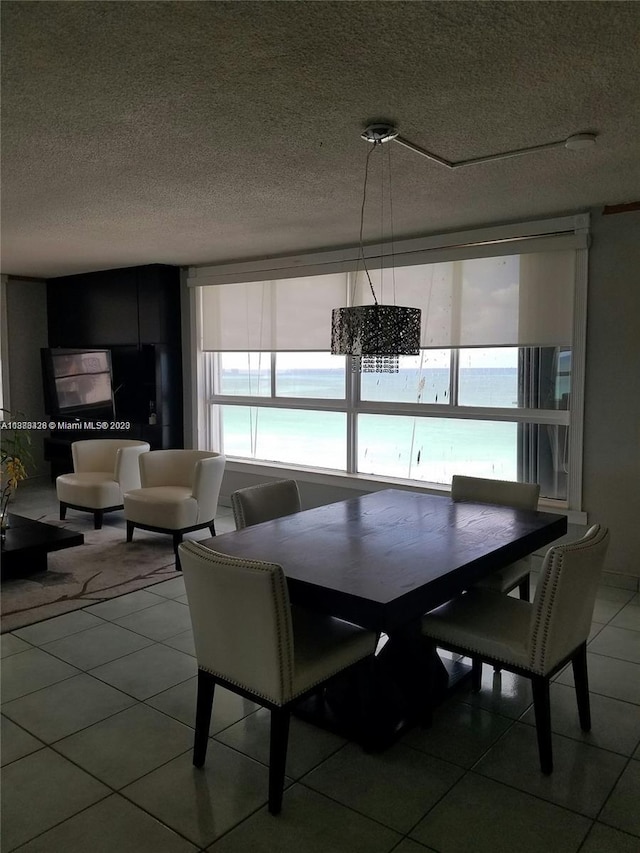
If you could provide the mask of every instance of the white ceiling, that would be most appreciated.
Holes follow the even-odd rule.
[[[640,2],[312,2],[28,2],[3,0],[2,273],[41,277],[149,263],[186,265],[336,247],[357,242],[365,158],[369,147],[358,135],[370,119],[390,118],[404,137],[453,161],[563,139],[576,132],[597,132],[597,146],[581,153],[560,149],[451,171],[392,144],[394,236],[405,237],[633,202],[640,198]]]

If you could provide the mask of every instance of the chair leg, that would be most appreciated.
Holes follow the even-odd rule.
[[[551,722],[550,710],[549,679],[541,676],[532,676],[532,683],[535,719],[541,771],[545,774],[550,774],[553,770]]]
[[[197,767],[202,767],[205,761],[208,743],[208,739],[215,687],[215,679],[211,674],[199,669],[198,672],[196,718],[193,757],[193,764]]]
[[[209,530],[212,536],[216,536],[215,524],[213,520],[209,526]]]
[[[482,679],[482,659],[473,656],[472,661],[472,671],[471,676],[472,688],[472,692],[476,693],[480,691]]]
[[[423,642],[424,655],[426,663],[425,674],[425,684],[426,702],[423,707],[421,724],[425,728],[430,728],[433,724],[433,713],[437,703],[436,698],[441,691],[442,685],[438,683],[438,669],[441,662],[437,650],[437,646],[430,638],[424,637]]]
[[[173,538],[173,545],[175,556],[175,567],[176,571],[182,571],[178,548],[183,539],[183,535],[182,532],[175,532],[172,534]]]
[[[519,595],[520,599],[523,600],[530,601],[530,576],[528,573],[525,578],[522,579],[518,585]]]
[[[65,520],[66,516],[67,505],[65,503],[61,502],[60,501],[60,505],[59,516],[60,520]]]
[[[94,529],[98,530],[102,528],[104,514],[103,510],[94,510]]]
[[[376,687],[375,658],[372,654],[360,661],[355,667],[355,672],[359,705],[359,718],[358,722],[360,730],[358,738],[365,752],[373,751],[377,742],[378,724],[377,705],[375,693]]]
[[[126,541],[131,542],[133,538],[133,534],[135,526],[132,521],[127,520],[126,525]]]
[[[270,737],[269,795],[268,811],[272,814],[278,814],[281,810],[283,794],[289,729],[290,715],[288,708],[276,708],[271,710]]]
[[[583,643],[576,652],[572,660],[572,665],[580,725],[582,730],[586,732],[591,730],[590,700],[589,693],[587,666],[586,643]]]

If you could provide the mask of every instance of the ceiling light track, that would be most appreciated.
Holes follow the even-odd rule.
[[[392,123],[380,121],[369,124],[361,135],[363,139],[374,144],[381,144],[386,142],[393,141],[439,164],[451,169],[509,158],[559,148],[565,148],[571,150],[582,150],[595,145],[596,133],[579,133],[562,140],[535,146],[520,149],[516,149],[459,161],[449,161],[401,137],[397,128]]]

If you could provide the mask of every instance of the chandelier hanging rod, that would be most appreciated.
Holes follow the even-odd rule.
[[[450,169],[454,169],[459,167],[494,161],[562,147],[572,150],[579,150],[591,147],[595,144],[597,134],[593,133],[583,133],[575,134],[563,140],[520,149],[511,150],[455,162],[447,160],[411,142],[400,136],[397,128],[392,123],[380,121],[369,124],[361,135],[363,139],[376,145],[386,142],[393,141],[433,161]]]

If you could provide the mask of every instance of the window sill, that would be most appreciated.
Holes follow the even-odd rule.
[[[285,479],[293,478],[300,482],[365,492],[374,492],[384,489],[396,487],[411,491],[432,494],[448,495],[451,489],[446,485],[430,483],[418,483],[412,480],[363,474],[348,474],[344,472],[261,461],[242,460],[227,457],[226,467],[228,471],[255,475],[259,477],[281,478]],[[566,515],[569,524],[587,525],[587,513],[569,509],[565,502],[540,499],[539,509],[546,512]]]

